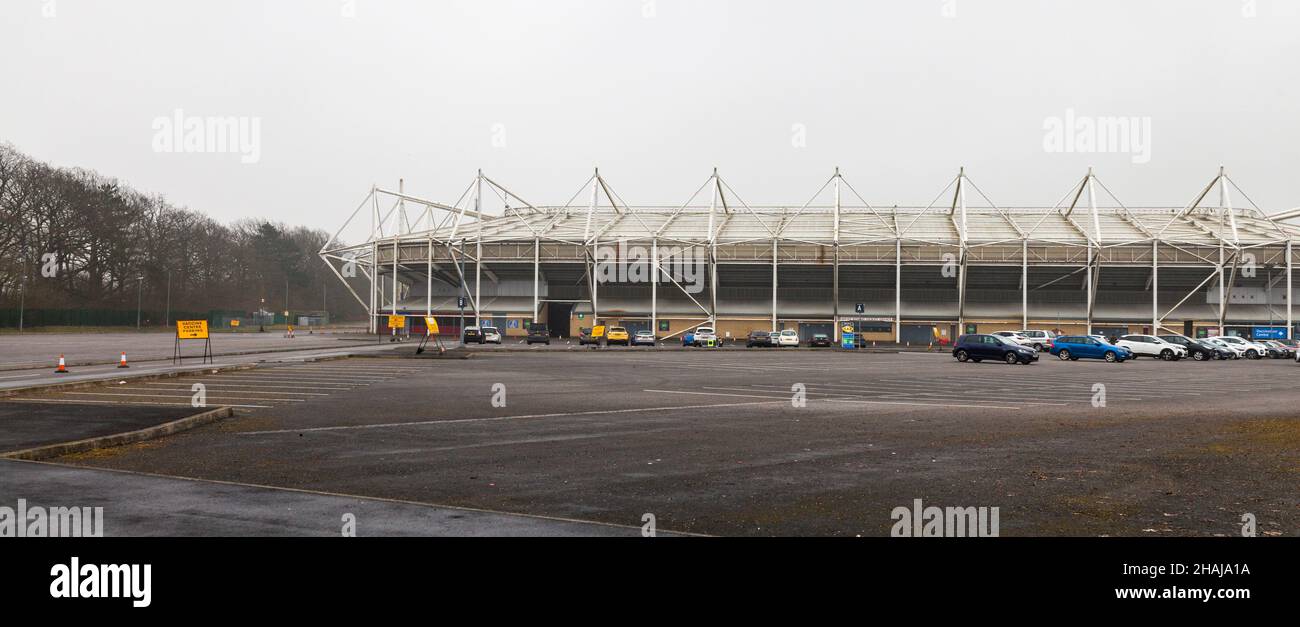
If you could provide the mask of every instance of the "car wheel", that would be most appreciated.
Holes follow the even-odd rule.
[[[1042,344],[1038,343],[1034,343],[1033,348],[1037,351],[1042,352],[1043,348]]]
[[[956,358],[958,361],[963,363],[969,361],[969,354],[964,350],[959,350],[956,354]]]
[[[1113,363],[1117,361],[1117,354],[1113,351],[1107,351],[1104,355],[1105,361]]]
[[[1018,356],[1014,353],[1008,352],[1003,360],[1009,365],[1015,365],[1019,360]]]
[[[1203,352],[1196,352],[1192,354],[1192,359],[1196,361],[1204,361],[1206,358]]]
[[[1258,354],[1255,350],[1251,349],[1246,351],[1246,357],[1249,359],[1254,359],[1258,358]]]
[[[1163,349],[1160,354],[1160,359],[1167,361],[1172,361],[1174,356],[1172,350],[1168,349]]]
[[[1070,360],[1071,356],[1070,351],[1063,348],[1058,354],[1058,358],[1063,361]]]

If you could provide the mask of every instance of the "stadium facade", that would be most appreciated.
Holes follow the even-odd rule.
[[[480,172],[457,201],[446,204],[375,186],[319,255],[370,314],[372,333],[386,329],[388,314],[408,314],[407,332],[423,333],[423,316],[437,316],[443,333],[459,333],[460,316],[521,336],[530,322],[546,323],[557,338],[600,323],[652,329],[668,340],[706,323],[737,338],[750,330],[790,328],[838,335],[842,326],[852,326],[870,341],[916,343],[941,341],[963,332],[1032,328],[1075,333],[1170,332],[1198,335],[1223,333],[1293,335],[1292,273],[1300,227],[1283,222],[1297,211],[1269,215],[1253,204],[1222,168],[1182,207],[1126,207],[1090,170],[1051,207],[1000,207],[960,171],[927,207],[878,206],[867,203],[837,170],[803,206],[750,206],[715,171],[685,203],[677,206],[635,206],[625,203],[598,170],[564,206],[535,206]]]

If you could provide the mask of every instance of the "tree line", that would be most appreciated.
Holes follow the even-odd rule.
[[[146,324],[162,324],[165,308],[177,313],[222,311],[251,314],[261,309],[276,312],[290,311],[328,311],[333,320],[364,317],[364,311],[316,254],[330,236],[324,231],[252,217],[225,225],[197,211],[173,205],[162,196],[146,193],[87,169],[54,167],[28,157],[9,144],[0,144],[0,308],[50,309],[143,310]],[[13,326],[12,316],[5,316],[2,325]]]

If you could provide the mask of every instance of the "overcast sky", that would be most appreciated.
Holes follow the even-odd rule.
[[[53,165],[89,167],[224,221],[258,215],[327,229],[338,226],[375,183],[393,187],[405,176],[409,192],[446,202],[455,200],[479,169],[535,204],[559,204],[569,199],[597,165],[616,191],[632,204],[682,204],[715,167],[749,204],[804,203],[839,165],[851,184],[872,204],[925,205],[965,165],[972,180],[1001,206],[1053,204],[1093,164],[1106,185],[1128,205],[1183,205],[1225,164],[1234,180],[1268,213],[1300,206],[1300,0],[1073,1],[933,0],[832,2],[665,0],[466,2],[361,0],[189,1],[6,0],[0,4],[0,140]],[[170,119],[178,108],[185,116],[257,119],[257,152],[196,153],[160,148],[158,118]],[[1078,130],[1122,118],[1136,122],[1132,146],[1051,142],[1052,128]]]

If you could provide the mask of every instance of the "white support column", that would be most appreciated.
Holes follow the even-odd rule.
[[[657,335],[658,331],[657,316],[657,285],[661,277],[659,262],[659,255],[657,245],[657,238],[652,240],[651,259],[651,311],[651,331]]]
[[[432,292],[433,252],[433,240],[430,236],[427,242],[426,279],[426,316],[432,316]]]
[[[397,315],[398,285],[398,260],[399,256],[398,239],[397,235],[394,235],[393,252],[393,260],[392,269],[393,273],[391,311],[393,315]]]
[[[534,286],[532,308],[532,323],[538,323],[539,298],[539,280],[540,270],[539,266],[540,260],[540,239],[535,238],[534,243]]]
[[[1086,330],[1086,334],[1091,335],[1092,331],[1093,300],[1093,248],[1090,241],[1087,253],[1087,261],[1085,281],[1086,293],[1086,316],[1085,320]]]
[[[716,251],[716,244],[709,244],[710,274],[711,287],[710,292],[711,297],[710,304],[710,322],[716,332],[717,322],[717,293],[718,285]]]
[[[772,298],[771,321],[771,329],[776,331],[778,318],[777,307],[778,283],[778,240],[774,238],[772,246]]]
[[[598,325],[598,287],[599,283],[598,276],[599,270],[598,251],[599,245],[594,239],[591,246],[591,264],[589,268],[590,290],[592,314],[592,322],[593,326]]]
[[[1286,276],[1287,287],[1286,292],[1287,332],[1288,339],[1294,339],[1293,334],[1293,319],[1292,298],[1293,294],[1292,281],[1293,262],[1292,257],[1292,242],[1288,240],[1286,248],[1287,263]]]
[[[901,239],[896,239],[895,287],[895,343],[901,343]]]
[[[1028,312],[1028,264],[1027,239],[1022,239],[1022,275],[1021,279],[1022,287],[1022,329],[1029,329]]]
[[[476,219],[476,244],[474,301],[475,325],[482,327],[482,316],[480,303],[481,287],[482,251],[481,242],[483,221],[481,210],[482,173],[480,169],[476,179],[475,212],[480,215]]]
[[[838,167],[836,167],[834,177],[834,202],[833,225],[833,254],[832,293],[833,337],[836,344],[840,343],[841,326],[839,310],[840,301],[839,290],[840,250],[839,244],[841,203],[841,178]]]
[[[1152,298],[1152,316],[1151,335],[1159,335],[1158,289],[1158,240],[1153,240],[1152,245],[1152,278],[1151,282]]]
[[[715,221],[716,206],[721,193],[720,186],[720,181],[715,167],[713,177],[713,191],[711,199],[708,223],[708,248],[710,283],[710,323],[717,331],[717,290],[718,286],[716,252],[715,231],[714,227]]]
[[[378,251],[378,247],[377,242],[372,241],[370,265],[370,305],[369,312],[370,320],[369,327],[370,333],[378,334],[377,317],[380,304],[380,298],[378,293],[382,286],[379,282],[378,275],[378,271],[380,266],[377,255]]]

